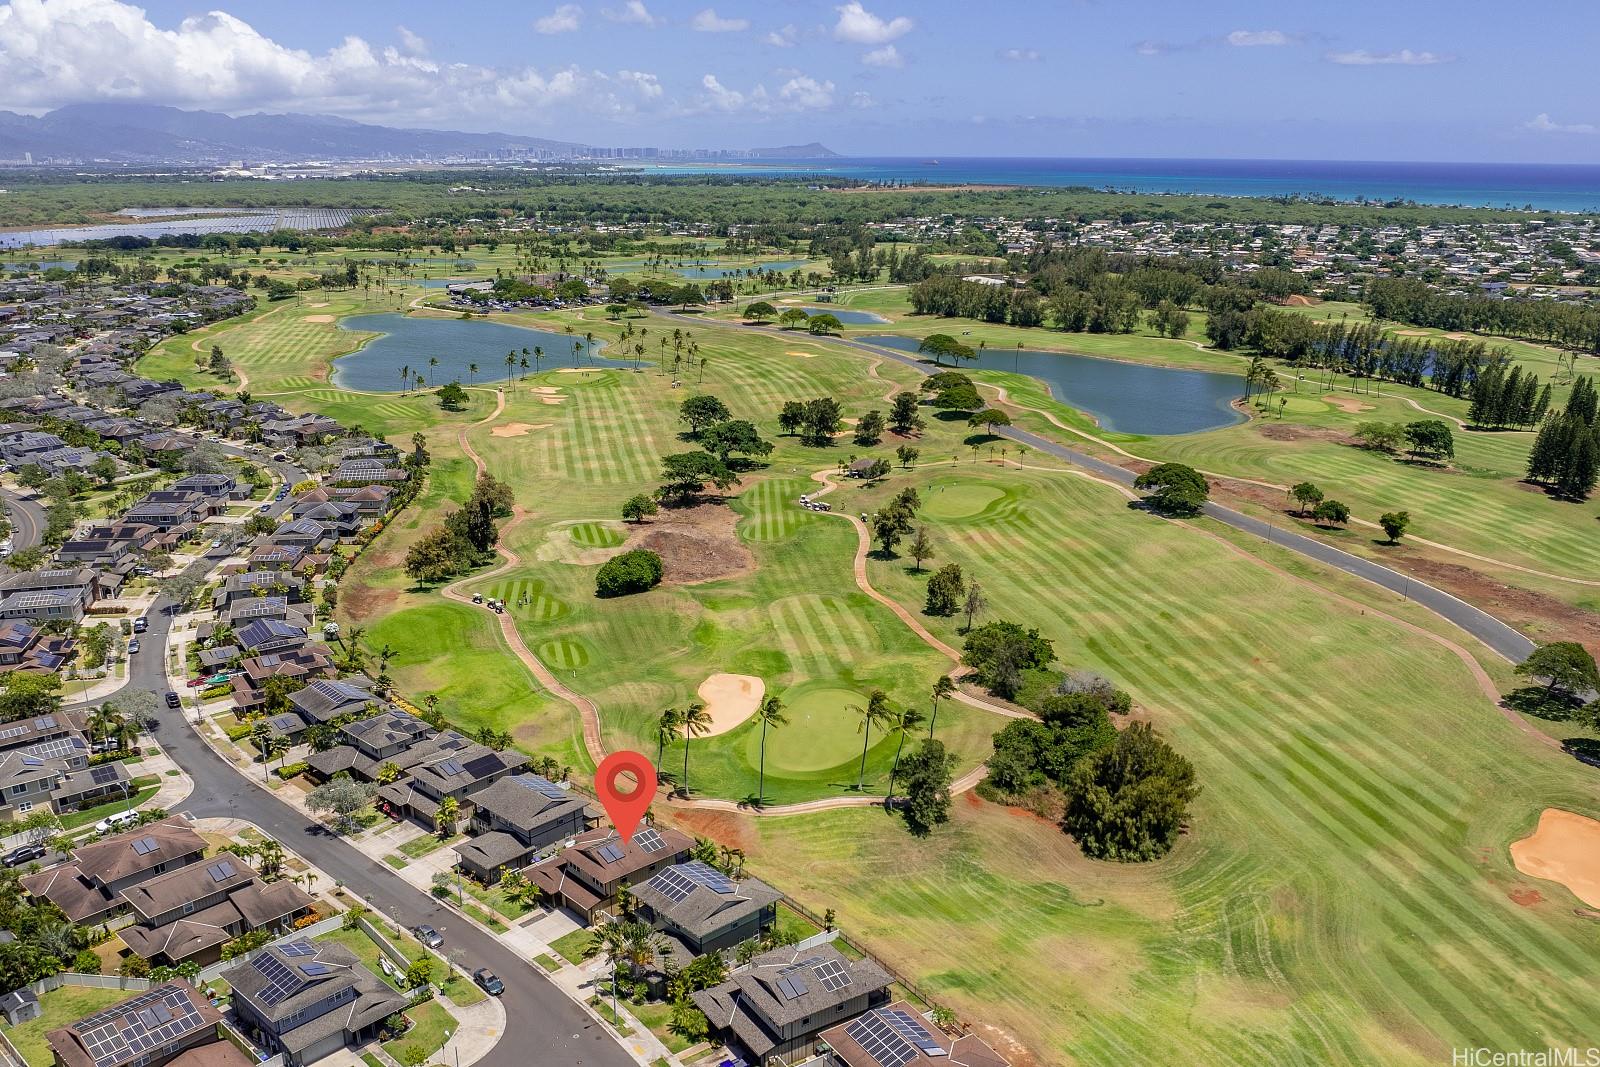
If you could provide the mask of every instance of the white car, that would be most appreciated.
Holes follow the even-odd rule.
[[[113,814],[95,825],[96,832],[104,834],[112,830],[136,821],[138,817],[137,813],[129,811]]]

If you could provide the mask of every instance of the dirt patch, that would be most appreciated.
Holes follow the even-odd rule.
[[[1560,883],[1584,903],[1593,907],[1600,907],[1600,821],[1560,809],[1548,808],[1541,813],[1538,825],[1533,834],[1510,845],[1510,851],[1515,867],[1524,874]]]
[[[1542,902],[1544,898],[1538,891],[1529,887],[1519,886],[1508,893],[1508,898],[1520,906],[1527,907],[1532,907]]]
[[[704,703],[711,720],[708,736],[729,732],[747,720],[756,710],[764,694],[764,681],[754,676],[723,673],[711,674],[698,688],[697,693]]]
[[[316,314],[303,316],[302,321],[310,323],[317,323],[321,324],[332,323],[336,321],[335,316],[327,314]]]
[[[1386,549],[1385,555],[1415,576],[1477,606],[1530,635],[1561,635],[1562,639],[1578,641],[1595,653],[1600,653],[1600,615],[1577,608],[1549,596],[1501,582],[1475,569],[1402,550]]]
[[[1350,435],[1331,428],[1305,426],[1293,423],[1260,421],[1256,425],[1257,432],[1271,440],[1290,442],[1304,440],[1321,440],[1350,445],[1356,444],[1356,439]]]
[[[1334,395],[1325,395],[1320,399],[1332,404],[1340,410],[1349,413],[1360,413],[1375,410],[1375,405],[1366,404],[1354,398]]]
[[[754,565],[753,555],[735,536],[736,515],[728,506],[704,503],[692,507],[665,509],[642,530],[634,532],[622,550],[640,548],[655,552],[663,559],[665,583],[687,584],[735,576],[750,571]]]
[[[1321,301],[1310,296],[1299,294],[1291,294],[1284,302],[1285,306],[1300,307],[1306,307],[1315,306]]]
[[[1403,336],[1416,337],[1429,336],[1429,331],[1413,329],[1395,331],[1397,336]]]
[[[489,434],[493,437],[504,438],[523,436],[533,431],[546,428],[551,424],[530,424],[518,422],[513,422],[492,427]]]
[[[664,809],[661,813],[664,822],[697,837],[748,851],[759,843],[757,835],[752,832],[753,817],[730,812],[689,808],[669,804],[661,804],[658,795],[658,806]]]

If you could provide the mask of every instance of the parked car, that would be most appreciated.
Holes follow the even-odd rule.
[[[13,849],[4,855],[3,860],[6,867],[13,868],[32,862],[43,857],[47,854],[47,850],[44,846],[37,844],[24,844]]]
[[[113,814],[95,825],[95,830],[103,834],[136,821],[138,817],[137,813],[130,811]]]
[[[135,619],[132,624],[132,632],[135,634],[141,634],[146,632],[148,628],[148,622],[147,618],[142,616]]]
[[[129,654],[137,654],[140,650],[140,642],[138,638],[133,638],[128,642],[127,650]]]
[[[264,503],[258,507],[258,512],[265,513],[270,511],[272,505],[269,503]]]
[[[504,991],[504,983],[492,972],[485,968],[480,968],[473,972],[473,979],[485,992],[495,996],[501,995]]]
[[[442,935],[432,926],[428,924],[422,924],[414,928],[414,933],[418,941],[426,947],[432,949],[440,948],[444,943]]]
[[[167,691],[165,695],[165,702],[168,708],[177,709],[181,707],[181,701],[179,695],[174,691]]]

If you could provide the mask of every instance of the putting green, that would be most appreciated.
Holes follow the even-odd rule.
[[[830,686],[802,686],[788,691],[782,696],[789,725],[767,734],[767,763],[769,771],[814,772],[841,766],[860,754],[861,738],[856,728],[859,719],[853,708],[866,705],[866,696],[853,690]],[[747,746],[751,767],[757,763],[760,731],[746,726],[749,731]]]
[[[602,522],[586,522],[573,525],[568,530],[573,541],[584,548],[609,548],[622,544],[626,537],[623,533]]]
[[[998,487],[968,482],[948,482],[931,486],[923,498],[922,515],[935,519],[956,519],[972,517],[979,514],[1004,496],[1004,491]]]
[[[545,583],[540,579],[524,579],[500,580],[492,584],[487,592],[489,596],[504,601],[508,610],[516,616],[538,622],[552,621],[567,614],[570,609],[564,602],[547,592]]]

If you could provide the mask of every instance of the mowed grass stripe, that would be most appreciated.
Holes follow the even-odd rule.
[[[1145,684],[1153,678],[1159,676],[1160,668],[1164,666],[1169,674],[1175,670],[1187,676],[1178,686],[1183,691],[1173,693],[1173,706],[1181,706],[1180,702],[1184,694],[1192,695],[1205,680],[1196,673],[1182,669],[1169,657],[1158,664],[1152,661],[1150,677],[1141,679],[1141,684]],[[1190,631],[1184,641],[1165,641],[1166,646],[1179,648],[1190,647],[1205,648],[1207,641],[1230,640],[1234,635],[1222,635],[1196,627],[1184,627]],[[1044,581],[1049,573],[1054,572],[1058,581],[1063,572],[1061,568],[1071,569],[1066,560],[1051,560],[1054,566],[1043,568],[1033,576]],[[1291,690],[1283,695],[1292,699],[1309,699],[1318,704],[1313,694],[1302,691],[1289,680],[1275,678],[1274,681],[1283,681]],[[1446,935],[1452,930],[1450,923],[1441,916],[1429,915],[1435,936]],[[1124,594],[1132,593],[1136,602],[1148,599],[1149,589],[1129,589],[1125,581],[1119,587]],[[1325,804],[1326,798],[1318,787],[1312,785],[1304,790],[1309,800]],[[1069,580],[1080,581],[1088,579],[1090,573],[1101,569],[1097,566],[1073,571]],[[1325,704],[1307,718],[1317,718],[1327,715],[1338,715],[1337,707]],[[1364,812],[1383,829],[1393,832],[1393,827],[1369,808]],[[1422,843],[1414,839],[1397,838],[1390,843],[1404,848],[1416,848]],[[1230,750],[1219,738],[1213,738],[1217,754],[1225,757]],[[1345,828],[1331,820],[1324,823],[1325,828],[1342,834]],[[1249,710],[1270,715],[1269,702],[1263,702]],[[1378,849],[1382,847],[1377,838],[1367,837],[1363,841],[1369,848]],[[1435,884],[1432,889],[1445,894],[1458,887],[1448,887]],[[1494,971],[1494,966],[1485,958],[1481,956],[1478,962]],[[1048,545],[1052,543],[1051,537],[1045,536],[1034,543]],[[1030,570],[1030,565],[1018,561],[1003,561],[1016,563],[1019,569]],[[1270,765],[1269,753],[1257,752],[1258,757]],[[1040,554],[1041,561],[1052,553],[1045,548]],[[1450,918],[1458,922],[1463,918],[1459,912]],[[1479,932],[1487,934],[1495,940],[1501,939],[1480,928]],[[1249,659],[1249,649],[1240,649],[1240,653]],[[1129,648],[1123,651],[1138,656],[1137,650]],[[1413,865],[1409,873],[1415,875],[1421,873]],[[1132,576],[1135,581],[1141,576],[1141,572]],[[1194,724],[1186,724],[1193,728],[1204,729]],[[1248,731],[1248,724],[1241,724],[1244,730]],[[1232,738],[1235,744],[1239,743],[1240,738]],[[1420,902],[1414,902],[1414,907],[1421,907]],[[1307,812],[1301,819],[1311,818]],[[1280,691],[1278,686],[1274,685],[1272,690]],[[1501,948],[1509,947],[1502,943]],[[1513,1025],[1511,1032],[1516,1032]],[[1346,795],[1345,800],[1351,799]],[[1432,909],[1422,908],[1427,911]]]

